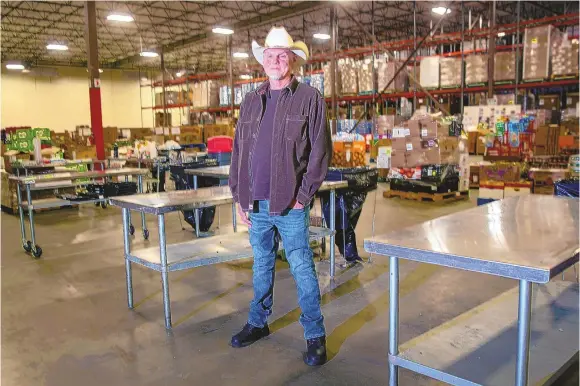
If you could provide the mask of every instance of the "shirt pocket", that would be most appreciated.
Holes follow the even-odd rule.
[[[286,140],[290,141],[299,142],[303,141],[307,139],[308,129],[308,115],[287,115],[286,120],[286,127],[285,134]]]
[[[245,141],[249,139],[250,139],[252,126],[251,125],[252,121],[240,122],[242,121],[238,122],[237,128],[240,132],[240,133],[239,137],[241,141]]]

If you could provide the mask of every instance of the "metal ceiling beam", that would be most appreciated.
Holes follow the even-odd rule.
[[[266,15],[260,15],[241,21],[232,24],[231,27],[238,32],[270,22],[296,15],[309,11],[320,8],[328,7],[328,5],[322,2],[310,1],[304,1],[294,4],[291,9],[279,9]],[[191,44],[203,41],[207,39],[211,36],[211,32],[206,32],[162,46],[164,52],[168,53],[179,49]],[[139,54],[116,61],[113,65],[117,66],[122,66],[140,58]]]

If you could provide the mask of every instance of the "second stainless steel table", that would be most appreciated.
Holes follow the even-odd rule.
[[[36,244],[36,236],[34,220],[34,209],[50,208],[71,205],[77,205],[104,201],[104,199],[96,199],[80,201],[73,201],[62,199],[56,199],[33,204],[31,191],[36,190],[47,190],[71,187],[88,184],[85,182],[75,182],[75,180],[82,179],[108,179],[114,177],[120,177],[137,176],[138,182],[138,191],[142,193],[142,176],[147,173],[147,170],[126,168],[128,169],[97,171],[60,173],[25,176],[12,176],[8,178],[17,183],[17,194],[20,223],[21,236],[23,249],[27,252],[31,252],[37,258],[42,255],[42,248]],[[24,212],[26,208],[29,220],[31,240],[27,240],[25,227]],[[142,223],[143,236],[148,239],[148,231],[146,225],[144,213],[141,217]],[[22,193],[23,188],[26,192],[27,203],[23,204]]]
[[[528,370],[530,347],[530,324],[532,304],[532,283],[545,283],[578,261],[579,243],[579,204],[577,199],[548,196],[531,195],[514,197],[435,219],[421,224],[365,240],[365,249],[369,252],[390,257],[389,342],[389,386],[398,385],[398,367],[402,367],[454,385],[475,385],[479,384],[418,362],[419,358],[426,358],[426,353],[421,350],[399,353],[398,334],[399,300],[399,258],[515,279],[519,281],[519,299],[517,323],[517,343],[515,373],[515,385],[524,386],[528,384]],[[569,314],[570,324],[577,326],[569,329],[568,333],[578,331],[578,288],[574,283],[576,300],[568,303],[575,304],[576,311]],[[578,352],[578,335],[567,342],[569,353]],[[488,323],[480,322],[480,327],[485,333]],[[442,349],[430,357],[441,358]],[[465,336],[468,331],[463,331],[464,339],[473,339],[477,337]],[[504,379],[498,384],[505,385],[512,383]],[[426,349],[437,349],[436,345],[427,345]],[[469,353],[461,353],[464,358]]]
[[[336,190],[348,188],[348,181],[324,181],[318,191],[319,192],[330,191],[330,222],[329,226],[330,232],[329,240],[330,246],[330,274],[333,278],[335,274],[335,241],[336,221],[335,204]],[[220,166],[218,167],[214,167],[191,169],[186,169],[185,174],[193,175],[194,189],[198,189],[198,176],[210,177],[224,180],[229,178],[230,166]],[[196,234],[199,238],[199,215],[198,211],[194,211],[196,223]]]

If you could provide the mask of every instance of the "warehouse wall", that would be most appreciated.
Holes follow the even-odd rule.
[[[76,125],[90,125],[88,74],[85,68],[68,68],[62,67],[57,69],[59,75],[54,77],[28,75],[3,69],[1,81],[1,127],[18,126],[47,127],[57,132],[68,130],[74,130]],[[101,74],[101,90],[103,121],[103,126],[132,127],[141,127],[143,122],[143,127],[152,127],[152,115],[150,110],[141,110],[140,96],[142,92],[137,72],[129,72],[106,70]],[[150,88],[145,88],[142,94],[151,93]],[[149,96],[149,103],[144,102],[144,106],[151,105]]]

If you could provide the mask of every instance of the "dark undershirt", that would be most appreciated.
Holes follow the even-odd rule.
[[[254,153],[252,159],[252,171],[253,181],[252,192],[253,200],[270,200],[270,184],[271,160],[273,133],[273,126],[277,102],[282,90],[270,90],[266,95],[266,102],[265,111],[260,126],[258,137],[254,149]]]

